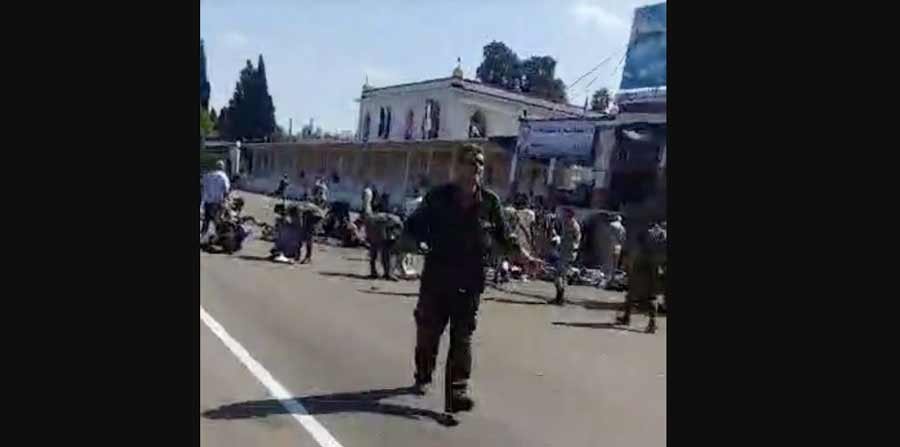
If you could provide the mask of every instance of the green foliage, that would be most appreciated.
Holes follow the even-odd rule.
[[[483,47],[483,60],[476,71],[476,75],[483,83],[496,86],[507,89],[514,89],[518,87],[521,80],[521,73],[520,69],[521,63],[517,54],[503,43],[495,40]]]
[[[555,59],[549,56],[533,56],[521,63],[522,78],[522,91],[555,102],[566,102],[566,97],[565,86],[562,80],[555,78],[555,69],[556,63]]]
[[[260,55],[256,69],[248,59],[246,66],[242,69],[232,97],[228,106],[221,110],[218,117],[219,131],[227,138],[234,140],[256,140],[270,138],[276,131],[275,111],[272,99],[268,91],[265,67],[262,55]]]
[[[207,77],[206,60],[203,41],[201,38],[200,45],[200,104],[203,109],[207,109],[210,95],[211,87]]]
[[[556,102],[566,102],[565,84],[559,79],[555,78],[556,60],[549,56],[534,56],[521,61],[514,51],[501,42],[493,41],[483,48],[483,60],[476,71],[476,75],[483,83],[510,90],[518,90],[531,95]]]
[[[214,123],[211,118],[209,113],[201,107],[200,110],[200,130],[201,136],[206,137],[214,130]]]
[[[602,88],[594,92],[591,101],[591,107],[590,105],[592,111],[601,112],[605,111],[609,105],[611,98],[610,91],[606,88]]]

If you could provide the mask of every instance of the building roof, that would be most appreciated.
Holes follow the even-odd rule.
[[[416,86],[430,87],[434,88],[445,87],[455,88],[481,95],[493,97],[575,116],[580,116],[585,114],[583,107],[565,103],[557,103],[523,93],[510,91],[495,86],[484,84],[477,80],[454,77],[447,77],[375,88],[371,87],[365,88],[362,95],[363,99],[375,93],[389,93],[395,90]],[[587,111],[586,116],[596,115],[596,112]]]
[[[418,149],[447,150],[458,148],[461,144],[472,143],[481,145],[485,151],[491,152],[504,150],[498,142],[486,139],[470,139],[466,140],[420,140],[398,141],[382,141],[365,143],[331,140],[303,140],[295,142],[265,143],[257,143],[247,144],[243,147],[253,149],[288,150],[319,149],[324,146],[328,149],[343,150],[388,152],[393,151],[405,151]]]

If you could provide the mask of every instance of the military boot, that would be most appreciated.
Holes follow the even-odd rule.
[[[630,306],[626,308],[624,314],[616,318],[616,324],[623,325],[630,325],[630,317],[631,315]],[[628,306],[627,303],[626,306]]]
[[[424,396],[430,391],[431,387],[431,382],[422,380],[416,379],[411,389],[412,394],[419,396]]]
[[[564,305],[565,301],[564,296],[564,289],[557,287],[556,292],[556,296],[554,300],[550,301],[550,304],[558,305],[560,306]]]
[[[475,404],[474,400],[471,397],[468,392],[467,387],[463,386],[453,385],[450,391],[450,395],[446,397],[445,411],[449,413],[464,412],[470,411],[474,408]]]

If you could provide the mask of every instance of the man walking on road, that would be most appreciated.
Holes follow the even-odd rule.
[[[559,253],[559,259],[557,263],[554,283],[556,290],[556,298],[550,303],[563,306],[565,289],[567,282],[568,273],[571,263],[575,261],[578,248],[581,242],[581,229],[573,211],[571,208],[565,208],[563,213],[562,232]]]
[[[439,347],[440,337],[449,321],[450,329],[450,341],[445,379],[445,404],[447,412],[470,411],[474,403],[467,390],[472,366],[471,344],[476,325],[476,316],[485,281],[484,265],[492,241],[515,260],[533,267],[542,263],[523,250],[513,236],[503,217],[499,197],[481,185],[485,162],[482,148],[473,144],[465,144],[458,153],[457,179],[452,183],[436,187],[427,194],[418,210],[407,220],[404,237],[412,238],[416,243],[426,243],[428,247],[421,279],[418,303],[414,312],[417,330],[416,335],[414,389],[419,394],[424,394],[431,382]]]
[[[222,210],[222,207],[230,191],[230,183],[227,176],[224,171],[226,165],[220,160],[216,162],[216,169],[206,174],[202,180],[202,200],[204,204],[204,216],[200,234],[203,235],[208,231],[210,222],[217,220]]]

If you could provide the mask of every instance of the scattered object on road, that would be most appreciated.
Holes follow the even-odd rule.
[[[599,284],[599,288],[600,287],[606,290],[623,291],[628,290],[628,276],[626,271],[620,270],[616,270],[612,278],[604,278],[604,281]]]
[[[279,254],[272,258],[273,263],[274,262],[279,263],[292,264],[293,260],[289,258],[288,258],[283,254]]]

